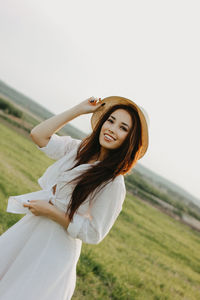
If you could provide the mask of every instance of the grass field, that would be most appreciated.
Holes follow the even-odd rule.
[[[81,256],[77,268],[77,280],[75,293],[72,299],[77,300],[83,299],[88,300],[106,300],[110,299],[121,300],[165,300],[169,299],[192,300],[200,299],[200,234],[159,211],[155,208],[143,202],[138,198],[127,193],[122,212],[107,237],[98,245],[83,244]],[[6,212],[8,196],[28,193],[40,189],[37,180],[53,161],[40,152],[33,143],[25,137],[0,123],[0,235],[23,216]]]

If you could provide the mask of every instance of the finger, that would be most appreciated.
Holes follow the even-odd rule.
[[[101,98],[97,98],[97,104],[100,104],[101,102]]]
[[[90,101],[95,100],[95,98],[96,97],[92,96],[87,99]]]
[[[100,101],[96,104],[98,105],[102,105],[102,101],[104,100],[98,100]],[[100,97],[100,99],[101,99],[101,98]]]
[[[96,99],[92,99],[91,98],[90,103],[96,106],[97,105],[101,104],[102,102],[101,98],[94,98]]]
[[[89,98],[89,102],[91,103],[95,103],[97,100],[98,99],[94,97],[90,97],[92,98]]]

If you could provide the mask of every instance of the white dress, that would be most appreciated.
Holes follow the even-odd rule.
[[[10,196],[8,200],[7,212],[27,214],[0,236],[0,300],[69,300],[73,295],[76,283],[76,267],[81,251],[82,242],[92,244],[98,244],[109,232],[120,212],[125,198],[126,190],[124,182],[124,176],[120,175],[115,178],[113,182],[108,183],[97,195],[92,201],[86,201],[79,207],[67,229],[49,218],[42,216],[36,216],[27,208],[22,205],[29,199],[49,201],[50,199],[58,209],[65,211],[70,200],[70,196],[74,186],[66,183],[93,165],[91,164],[83,164],[69,171],[66,170],[74,165],[77,150],[81,140],[74,139],[69,136],[60,136],[53,134],[46,146],[41,148],[36,145],[36,147],[42,151],[49,157],[56,160],[37,181],[43,190],[35,192],[16,196]],[[53,186],[57,184],[56,192],[53,196]]]

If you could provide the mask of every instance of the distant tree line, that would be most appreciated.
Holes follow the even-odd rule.
[[[177,214],[181,217],[182,213],[186,213],[190,215],[200,221],[200,217],[199,210],[198,211],[193,208],[188,206],[185,202],[180,200],[181,199],[176,199],[176,196],[172,197],[168,191],[168,193],[160,191],[146,182],[138,172],[135,172],[135,173],[128,176],[125,176],[125,181],[129,189],[135,192],[137,192],[138,196],[144,197],[145,199],[150,201],[156,203],[156,202],[153,197],[150,196],[152,195],[160,199],[173,206],[177,209],[177,210],[173,212]]]
[[[0,99],[0,109],[4,111],[5,113],[13,115],[19,118],[22,118],[23,116],[23,112],[15,107],[15,106],[11,104],[7,101],[1,98]]]

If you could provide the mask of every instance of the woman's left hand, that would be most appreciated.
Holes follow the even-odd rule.
[[[49,203],[49,202],[41,200],[31,200],[27,203],[24,203],[23,205],[24,207],[28,207],[29,209],[34,215],[39,216],[48,216],[52,208],[52,204]]]

